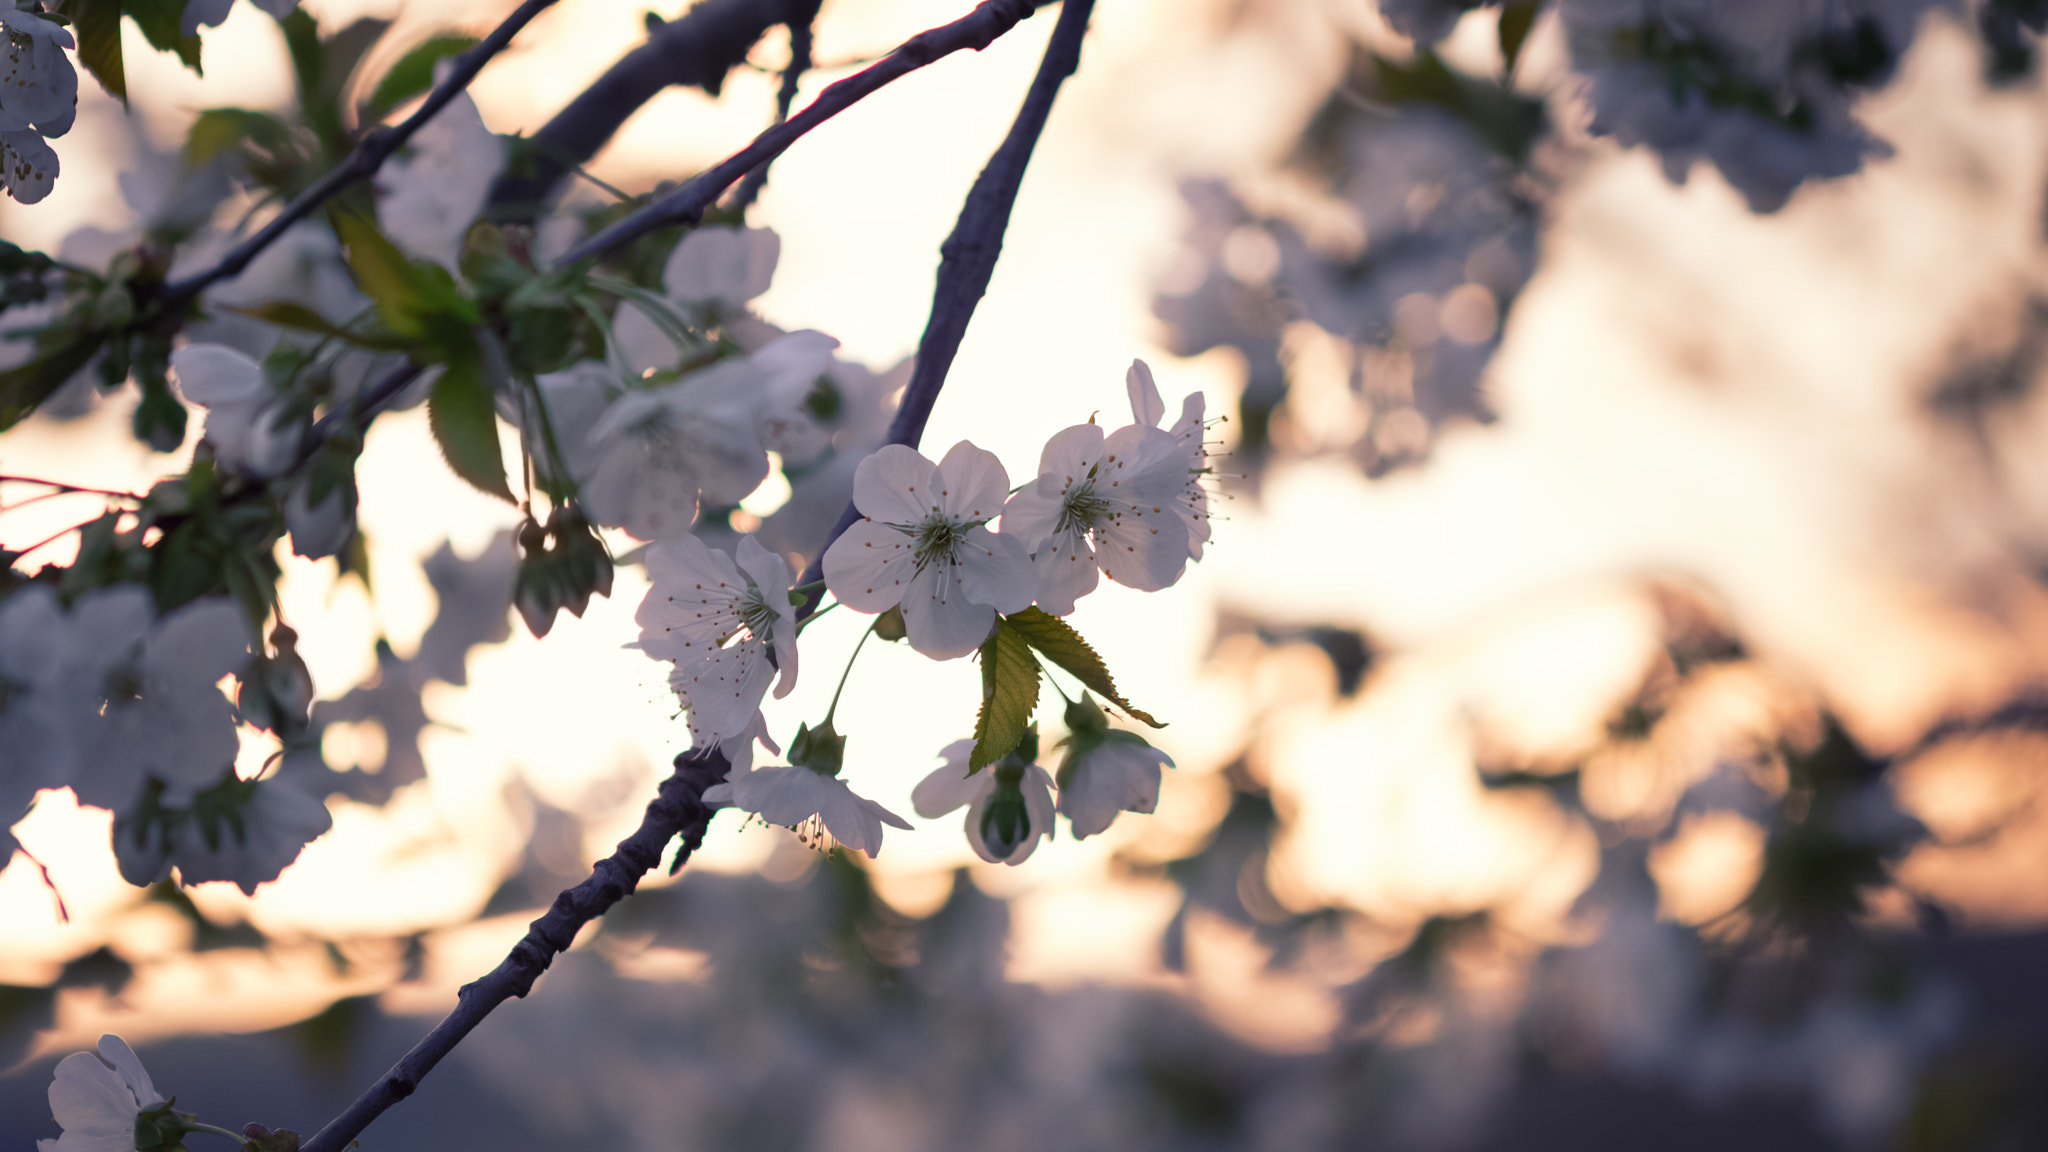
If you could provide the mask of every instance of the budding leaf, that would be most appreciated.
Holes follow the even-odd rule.
[[[359,287],[373,300],[382,319],[396,334],[440,345],[417,350],[431,360],[453,359],[452,350],[469,341],[467,335],[480,319],[474,304],[465,298],[448,271],[433,263],[412,261],[363,216],[338,211],[333,214],[334,227],[345,248],[347,261]]]
[[[430,428],[450,468],[459,476],[486,493],[513,503],[513,497],[507,483],[492,397],[484,377],[480,358],[473,352],[452,362],[429,395],[428,406]]]
[[[1018,745],[1036,708],[1039,691],[1039,668],[1024,633],[999,616],[994,634],[980,647],[984,698],[976,723],[975,744],[969,759],[970,773],[998,760]]]
[[[430,90],[433,86],[435,66],[441,60],[462,54],[478,44],[478,38],[465,36],[438,36],[430,39],[412,49],[399,59],[381,79],[372,93],[360,106],[360,121],[367,124],[380,120],[399,105]]]
[[[1034,606],[1004,618],[1003,622],[1047,658],[1082,681],[1087,687],[1109,700],[1128,715],[1155,728],[1166,726],[1132,705],[1119,693],[1107,668],[1095,650],[1064,620],[1046,613]]]

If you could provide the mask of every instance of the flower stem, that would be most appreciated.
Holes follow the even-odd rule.
[[[825,727],[830,725],[836,713],[836,708],[848,680],[853,665],[867,638],[874,633],[879,616],[862,634],[850,656],[837,687],[826,716],[819,727]]]
[[[248,1143],[248,1137],[241,1133],[201,1122],[188,1120],[182,1122],[183,1127],[191,1131],[204,1132],[228,1138],[240,1145]]]
[[[1058,683],[1051,667],[1042,658],[1038,658],[1038,662],[1043,672],[1043,679],[1052,685],[1065,703],[1071,705],[1073,701]],[[1034,651],[1034,657],[1038,657]]]

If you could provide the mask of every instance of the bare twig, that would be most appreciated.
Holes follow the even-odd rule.
[[[258,254],[339,191],[374,174],[383,163],[469,85],[487,63],[508,45],[515,35],[556,0],[526,0],[479,44],[454,59],[451,72],[432,89],[419,109],[399,124],[366,133],[344,161],[294,198],[260,230],[230,250],[218,263],[199,273],[165,286],[164,305],[174,309],[217,281],[240,274]]]
[[[807,132],[891,82],[962,49],[983,49],[1035,10],[1037,0],[982,0],[975,10],[959,20],[915,35],[879,63],[829,86],[817,99],[790,119],[762,133],[744,149],[665,196],[579,244],[557,263],[565,265],[606,253],[658,228],[695,223],[709,205],[748,171],[776,157]]]
[[[676,770],[661,786],[636,832],[620,843],[614,854],[595,864],[591,878],[559,895],[547,913],[531,923],[529,931],[493,971],[461,989],[457,1007],[404,1057],[342,1113],[303,1145],[302,1152],[342,1152],[373,1120],[414,1091],[423,1077],[493,1010],[509,998],[525,996],[556,955],[568,948],[581,928],[635,890],[641,877],[658,864],[667,842],[681,834],[677,863],[687,859],[700,845],[712,812],[701,803],[702,792],[724,779],[729,765],[715,750],[700,758],[687,753],[676,760]]]
[[[802,77],[812,64],[813,30],[810,25],[791,24],[789,28],[791,58],[781,77],[774,123],[778,125],[787,121]],[[733,209],[743,212],[753,203],[766,183],[772,159],[747,172],[730,202]]]
[[[886,444],[917,445],[972,316],[990,281],[1021,182],[1060,85],[1075,71],[1093,0],[1066,0],[1044,57],[1010,132],[972,186],[955,227],[942,246],[942,260],[936,279],[932,312],[917,351],[913,373],[891,425]],[[821,580],[823,554],[860,515],[851,501],[798,582],[803,586]],[[821,599],[815,592],[798,611],[805,614]]]
[[[534,134],[532,167],[501,175],[488,196],[490,217],[502,220],[531,220],[564,174],[592,159],[634,112],[670,85],[694,86],[716,96],[731,69],[741,64],[767,30],[779,25],[808,28],[815,19],[822,0],[703,0],[681,17],[656,29],[642,46],[629,53]]]

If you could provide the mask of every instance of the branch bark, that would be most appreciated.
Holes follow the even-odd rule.
[[[507,172],[495,183],[488,200],[488,216],[501,220],[531,220],[565,173],[593,158],[636,110],[671,85],[694,86],[716,96],[725,78],[770,28],[786,24],[794,37],[815,20],[822,0],[704,0],[678,19],[656,29],[644,44],[624,57],[533,135],[534,166],[522,173]]]
[[[744,149],[660,199],[653,202],[573,248],[557,264],[566,265],[611,251],[655,229],[698,222],[704,210],[748,171],[777,157],[805,133],[891,82],[962,49],[982,50],[1035,10],[1038,0],[983,0],[974,11],[959,20],[916,35],[879,62],[826,88],[815,101],[790,119],[762,133]]]
[[[941,246],[942,260],[936,278],[932,310],[917,352],[913,372],[885,442],[916,447],[973,314],[992,276],[1022,180],[1061,84],[1078,68],[1080,50],[1094,0],[1066,0],[1038,71],[1007,137],[972,185],[954,230]],[[851,501],[798,582],[807,586],[821,581],[823,553],[861,516]],[[814,593],[800,611],[807,615],[821,597]]]
[[[581,928],[633,892],[641,878],[659,863],[665,844],[680,834],[683,838],[677,854],[677,868],[700,846],[712,812],[701,803],[702,792],[725,778],[729,765],[715,750],[700,758],[685,753],[648,807],[639,828],[620,844],[613,855],[595,864],[591,878],[559,895],[547,913],[532,923],[528,933],[493,971],[460,990],[458,1005],[436,1028],[349,1107],[302,1146],[302,1152],[342,1152],[373,1120],[415,1091],[421,1079],[496,1007],[511,997],[524,997],[557,955],[568,948]]]
[[[293,199],[260,230],[233,248],[213,267],[165,286],[163,300],[166,308],[176,308],[220,280],[240,274],[257,255],[341,189],[372,176],[382,164],[471,83],[487,63],[500,52],[530,22],[556,0],[526,0],[480,43],[456,58],[449,75],[431,90],[422,105],[400,124],[367,133],[341,163]]]

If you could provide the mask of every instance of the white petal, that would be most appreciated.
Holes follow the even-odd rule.
[[[1061,489],[1050,473],[1041,475],[1038,481],[1009,497],[1004,507],[1001,522],[1001,534],[1017,539],[1029,552],[1036,553],[1057,528],[1064,505]]]
[[[1164,416],[1164,404],[1149,367],[1142,359],[1135,359],[1127,372],[1127,389],[1135,422],[1142,425],[1156,426]]]
[[[1078,598],[1095,590],[1099,583],[1099,572],[1093,551],[1080,531],[1071,529],[1051,537],[1041,545],[1033,561],[1038,577],[1037,603],[1044,612],[1056,616],[1071,614]]]
[[[940,752],[945,761],[942,767],[926,776],[914,789],[912,795],[913,810],[922,817],[935,818],[972,803],[982,794],[993,787],[993,773],[987,770],[969,776],[966,767],[974,741],[970,739],[953,742]]]
[[[716,650],[694,660],[678,663],[669,681],[689,710],[688,724],[696,746],[704,747],[746,731],[758,711],[772,675],[759,642],[744,640],[730,647]]]
[[[958,580],[969,600],[1004,613],[1020,611],[1038,596],[1038,578],[1024,544],[1016,538],[975,527],[970,530],[956,548]]]
[[[821,567],[829,590],[842,603],[860,612],[878,613],[900,603],[915,571],[915,555],[909,535],[873,520],[856,521],[825,554]]]
[[[940,477],[938,468],[912,449],[899,445],[886,445],[862,460],[855,472],[853,500],[862,515],[885,524],[917,524],[939,505]]]
[[[668,295],[684,301],[740,306],[768,289],[779,257],[780,237],[771,230],[714,226],[700,228],[685,236],[665,264],[663,282]]]
[[[666,660],[691,661],[718,647],[742,627],[737,607],[745,591],[745,580],[728,554],[708,547],[692,535],[650,544],[644,558],[651,585],[634,617],[641,630],[638,646],[652,657]]]
[[[171,378],[186,400],[205,406],[256,403],[270,392],[259,363],[237,350],[218,344],[192,344],[174,350],[170,355]]]
[[[17,201],[23,204],[38,203],[49,195],[61,170],[59,158],[40,133],[32,129],[0,132],[0,182]]]
[[[990,606],[974,602],[962,586],[956,567],[942,563],[933,563],[907,581],[902,598],[902,609],[909,641],[914,649],[934,659],[950,659],[966,655],[980,647],[994,626],[995,612]]]
[[[155,1090],[149,1076],[131,1047],[119,1035],[103,1034],[97,1045],[100,1054],[115,1070],[133,1093],[138,1103],[145,1108],[162,1102],[163,1098]]]
[[[1178,581],[1189,557],[1186,525],[1171,505],[1124,512],[1096,531],[1095,558],[1103,573],[1120,583],[1139,591],[1158,591]]]
[[[146,642],[144,673],[146,681],[169,686],[199,683],[208,689],[223,676],[238,671],[248,662],[251,639],[249,621],[237,603],[224,597],[207,597],[181,607],[159,621]]]
[[[1009,486],[1007,473],[996,456],[965,440],[953,446],[938,465],[940,481],[939,504],[950,517],[981,523],[1002,513]]]

